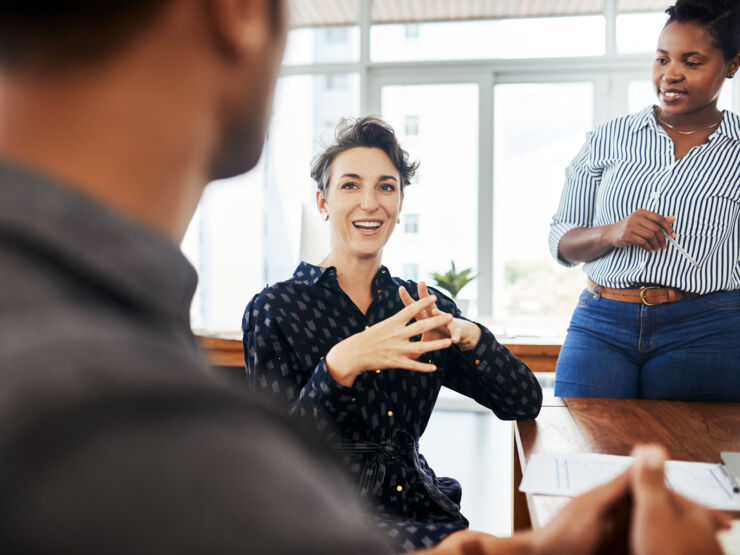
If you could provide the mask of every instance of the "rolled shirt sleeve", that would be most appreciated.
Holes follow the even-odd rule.
[[[597,190],[601,180],[602,170],[593,164],[594,134],[589,132],[585,143],[565,171],[565,183],[557,211],[553,217],[548,238],[548,243],[551,255],[562,265],[569,267],[576,265],[561,257],[559,251],[559,244],[563,236],[573,228],[591,228],[593,223]]]

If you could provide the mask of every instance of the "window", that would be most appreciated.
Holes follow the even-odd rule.
[[[470,301],[469,317],[480,318],[503,338],[534,336],[536,341],[563,335],[585,278],[581,268],[567,269],[558,265],[547,251],[548,228],[562,189],[565,169],[583,142],[585,134],[595,125],[656,102],[649,79],[653,52],[665,18],[665,0],[608,0],[618,13],[606,9],[606,0],[575,2],[422,2],[411,0],[291,0],[289,37],[264,154],[259,166],[247,175],[210,185],[181,246],[201,274],[192,312],[193,327],[213,331],[238,330],[244,304],[266,284],[289,277],[298,261],[320,262],[329,250],[329,227],[317,214],[314,185],[309,176],[310,160],[332,137],[340,117],[379,113],[392,124],[411,159],[422,163],[405,195],[401,224],[385,249],[384,262],[398,277],[429,279],[430,273],[447,271],[453,258],[458,268],[472,267],[478,278],[462,290],[459,301]],[[740,97],[734,82],[726,80],[720,100],[721,108],[730,108]],[[360,56],[360,24],[369,37],[368,51]],[[371,14],[359,24],[360,7]]]
[[[404,233],[410,234],[414,234],[419,233],[419,218],[418,214],[406,214],[404,218]]]
[[[417,282],[420,280],[419,273],[419,264],[413,263],[406,263],[402,265],[402,271],[403,273],[402,278],[407,280],[411,280]]]
[[[418,23],[414,40],[408,40],[408,24],[384,24],[371,26],[371,60],[381,62],[423,60],[479,59],[490,58],[524,58],[578,56],[593,56],[604,54],[605,32],[605,18],[601,15],[571,17],[544,17],[538,18]]]
[[[406,189],[403,208],[405,216],[416,216],[416,227],[420,232],[419,221],[437,223],[424,225],[423,233],[398,233],[393,236],[384,250],[384,262],[396,276],[404,277],[405,264],[418,264],[420,278],[425,279],[432,272],[445,272],[452,258],[463,268],[476,265],[477,255],[478,142],[478,85],[469,83],[402,86],[386,85],[381,88],[381,115],[396,129],[405,129],[410,113],[425,124],[417,128],[419,135],[403,138],[402,146],[409,151],[410,160],[419,160],[424,173],[424,184]],[[476,281],[464,288],[461,294],[464,298],[476,299]],[[408,220],[403,220],[404,230],[412,223]]]
[[[404,119],[404,132],[406,136],[415,136],[419,134],[419,120],[418,116],[406,116]]]
[[[335,46],[347,43],[349,42],[351,37],[350,28],[346,27],[331,27],[324,30],[324,40],[325,44]]]
[[[593,85],[589,82],[560,83],[521,83],[496,85],[495,90],[494,137],[494,318],[505,326],[505,335],[558,335],[564,332],[580,291],[584,288],[585,280],[580,268],[565,268],[557,264],[550,255],[547,243],[550,222],[558,204],[563,185],[564,170],[583,144],[586,132],[593,126]]]
[[[298,75],[280,78],[277,86],[272,120],[262,159],[257,167],[246,175],[214,183],[207,187],[182,245],[183,251],[199,272],[199,284],[191,311],[192,329],[215,332],[239,330],[243,310],[250,299],[267,284],[288,278],[301,258],[317,264],[329,250],[328,230],[321,220],[315,206],[315,185],[309,177],[310,160],[333,135],[336,124],[342,116],[357,116],[359,109],[358,75],[335,75],[349,85],[344,89],[332,89],[327,86],[327,76]]]
[[[328,90],[346,90],[350,87],[350,83],[349,76],[345,75],[327,75],[325,82],[325,88]]]

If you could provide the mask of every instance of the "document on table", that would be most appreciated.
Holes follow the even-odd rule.
[[[533,454],[527,464],[519,490],[526,493],[565,496],[577,496],[592,488],[607,482],[627,469],[632,462],[633,457],[596,454]],[[716,509],[740,511],[740,494],[733,491],[734,483],[722,464],[678,461],[667,461],[666,466],[666,482],[671,489],[703,505]]]

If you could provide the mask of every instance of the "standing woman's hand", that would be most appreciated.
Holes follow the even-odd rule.
[[[422,335],[422,341],[446,338],[450,338],[451,342],[459,346],[461,350],[472,350],[478,343],[481,336],[481,329],[475,324],[464,319],[453,318],[449,322],[429,330]],[[446,313],[441,312],[436,306],[436,304],[431,304],[416,315],[417,320],[434,318]],[[399,296],[406,307],[410,306],[414,303],[413,299],[404,287],[400,285],[399,290]],[[419,299],[422,300],[430,297],[428,290],[424,282],[420,282],[418,286],[418,291]]]
[[[673,238],[677,237],[672,227],[675,222],[675,217],[671,216],[666,217],[644,209],[638,209],[627,217],[614,224],[608,225],[606,231],[607,241],[614,247],[621,248],[631,245],[640,247],[650,252],[654,252],[666,247],[666,241],[664,233]]]
[[[419,314],[437,301],[435,296],[428,296],[407,306],[395,315],[343,340],[334,346],[326,356],[326,365],[334,380],[347,387],[351,386],[358,375],[367,370],[397,368],[431,373],[437,369],[435,365],[420,362],[416,360],[422,353],[448,348],[452,340],[448,337],[438,337],[423,339],[417,342],[411,342],[410,338],[419,335],[423,335],[433,329],[447,325],[453,318],[451,314],[441,313],[433,317],[420,319]],[[407,325],[414,317],[419,321]]]

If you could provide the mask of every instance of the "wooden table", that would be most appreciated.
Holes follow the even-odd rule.
[[[514,496],[514,528],[542,527],[567,503],[568,498],[551,496],[523,494],[517,490],[526,464],[533,453],[598,453],[628,456],[636,443],[657,442],[666,447],[671,460],[710,462],[721,462],[720,451],[740,451],[740,403],[709,403],[615,399],[551,398],[546,400],[537,420],[518,422],[515,427]],[[733,518],[740,518],[740,513],[733,513]]]

